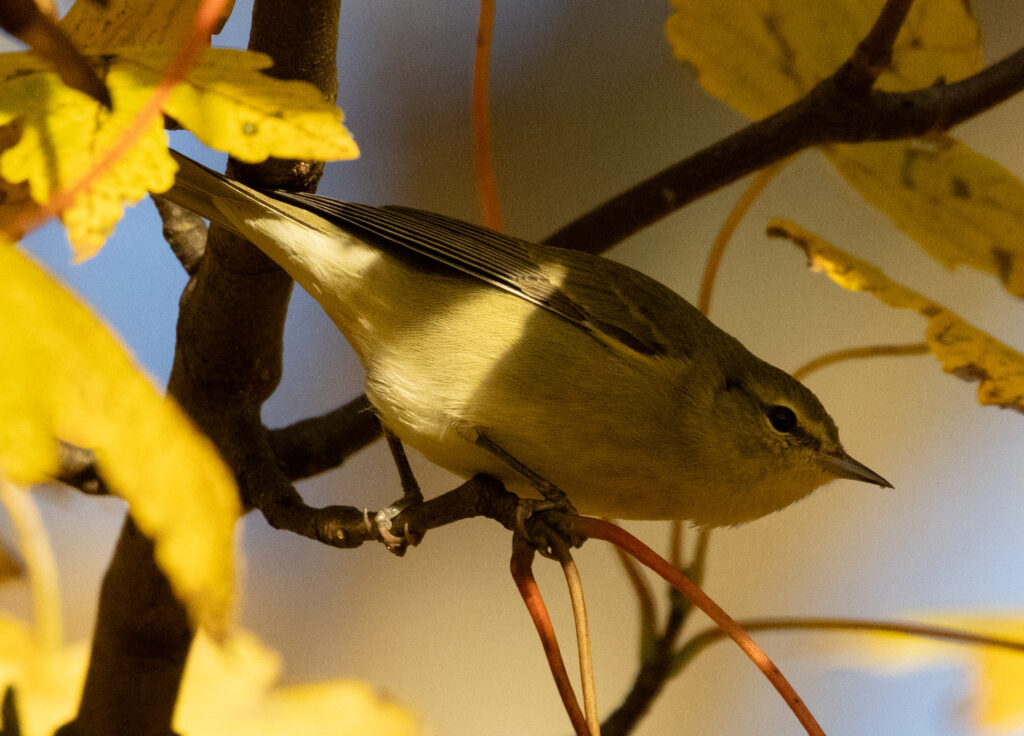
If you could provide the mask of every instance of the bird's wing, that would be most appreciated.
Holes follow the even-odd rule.
[[[694,342],[677,331],[702,330],[705,321],[685,300],[660,283],[624,265],[586,253],[538,245],[442,215],[403,207],[377,207],[343,202],[317,195],[274,191],[272,196],[309,210],[340,227],[383,247],[399,246],[527,300],[572,323],[596,337],[647,355],[672,355],[681,357]],[[676,333],[671,340],[665,337],[670,332]]]

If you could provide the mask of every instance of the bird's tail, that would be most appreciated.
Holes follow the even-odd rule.
[[[267,203],[267,197],[244,185],[204,166],[173,149],[168,150],[178,166],[174,187],[160,195],[169,201],[192,211],[209,220],[240,234],[240,230],[217,204],[218,200]]]

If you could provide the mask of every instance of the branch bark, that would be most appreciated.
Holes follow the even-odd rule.
[[[175,356],[168,391],[211,439],[238,478],[244,497],[270,486],[298,496],[278,466],[267,433],[260,421],[260,405],[275,389],[280,378],[283,324],[292,281],[259,251],[243,241],[212,228],[204,253],[181,299]],[[128,518],[104,580],[88,674],[77,718],[60,731],[66,736],[169,736],[185,662],[194,633],[186,614],[154,560],[152,544],[137,529]],[[337,20],[340,0],[294,3],[283,0],[258,0],[254,8],[250,48],[272,54],[278,76],[311,80],[333,99],[336,87]],[[267,167],[240,167],[235,175],[251,184],[289,188],[313,188],[322,166],[304,162],[273,163]]]
[[[205,253],[208,232],[205,222],[198,215],[157,195],[150,195],[162,220],[162,235],[183,268],[189,276],[194,276]]]
[[[846,64],[814,88],[804,98],[678,162],[593,209],[547,238],[548,244],[595,253],[602,252],[689,203],[770,164],[809,147],[830,144],[896,140],[946,130],[981,113],[1024,89],[1024,48],[980,72],[957,83],[902,93],[891,93],[867,89],[849,82]]]
[[[301,421],[284,428],[270,431],[270,438],[272,449],[285,475],[292,480],[307,478],[341,465],[346,459],[381,436],[380,423],[365,395],[361,395],[355,399],[329,413]]]

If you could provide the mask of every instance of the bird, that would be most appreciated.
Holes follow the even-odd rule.
[[[161,196],[244,237],[268,255],[320,304],[357,354],[365,371],[366,395],[386,431],[434,463],[462,477],[487,474],[524,499],[566,500],[578,513],[622,519],[674,519],[705,527],[734,526],[783,509],[830,481],[845,478],[891,488],[891,483],[845,452],[836,425],[816,396],[788,373],[760,359],[671,289],[641,272],[602,256],[530,242],[439,214],[403,207],[373,207],[312,194],[250,188],[171,150],[178,167],[174,185]]]

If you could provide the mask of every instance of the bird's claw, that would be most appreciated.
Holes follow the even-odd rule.
[[[572,530],[572,519],[579,514],[569,503],[563,504],[546,500],[520,499],[515,512],[515,531],[535,547],[545,557],[554,557],[554,552],[550,539],[555,536],[570,547],[579,547],[585,540]]]
[[[409,547],[418,545],[424,534],[412,530],[408,522],[405,523],[400,536],[392,533],[393,520],[415,503],[414,499],[404,499],[377,512],[374,516],[372,524],[378,538],[389,551],[399,556],[403,556]],[[367,511],[367,523],[369,524],[368,513]]]

